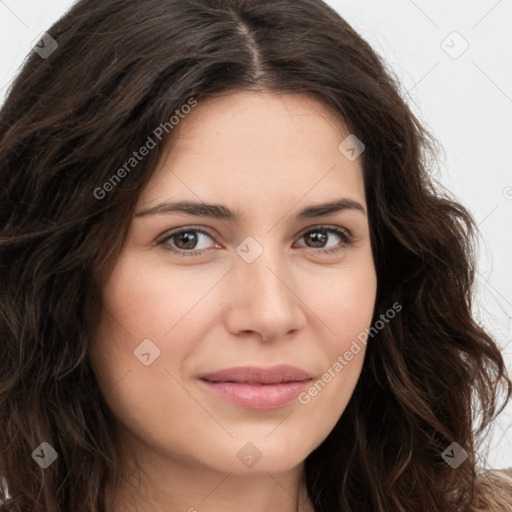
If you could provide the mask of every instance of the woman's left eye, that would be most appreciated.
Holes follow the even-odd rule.
[[[305,238],[314,243],[315,244],[321,244],[326,243],[329,237],[328,234],[335,234],[342,241],[342,245],[336,244],[326,247],[322,247],[318,250],[323,253],[336,253],[347,248],[355,242],[351,234],[346,229],[323,226],[315,228],[311,229],[302,234],[300,238]],[[317,246],[313,248],[319,248]]]
[[[196,247],[205,238],[214,239],[207,231],[199,228],[188,227],[176,230],[168,234],[162,239],[157,242],[158,245],[163,245],[165,249],[183,256],[198,256],[204,253],[205,250],[209,250],[208,247]],[[319,226],[321,227],[311,228],[307,231],[302,233],[299,239],[303,238],[313,245],[312,249],[319,249],[314,252],[330,253],[336,253],[351,246],[354,241],[352,235],[345,229],[326,226]],[[341,243],[327,245],[329,238],[332,234],[336,235],[341,241]]]

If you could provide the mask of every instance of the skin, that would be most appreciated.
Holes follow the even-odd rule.
[[[243,91],[201,101],[174,129],[171,147],[163,155],[150,183],[140,194],[135,213],[167,201],[190,200],[224,205],[241,213],[242,220],[233,221],[173,212],[134,217],[123,250],[103,284],[103,317],[91,348],[91,359],[105,397],[119,424],[121,454],[126,480],[114,494],[116,511],[186,511],[231,512],[243,510],[295,512],[300,491],[300,510],[313,511],[304,486],[304,460],[324,440],[342,415],[358,380],[364,359],[364,347],[307,405],[296,401],[275,410],[257,410],[233,405],[204,390],[197,379],[200,374],[236,366],[290,364],[310,372],[316,381],[349,349],[353,341],[371,322],[376,297],[376,276],[370,242],[361,159],[350,161],[337,148],[348,134],[340,119],[315,99],[304,94]],[[346,197],[361,204],[365,211],[350,209],[316,218],[297,220],[297,213],[305,207]],[[199,234],[195,245],[176,236],[165,243],[180,253],[175,253],[156,243],[178,227],[203,227],[210,235]],[[146,367],[133,353],[146,338],[159,348],[161,354]],[[250,235],[264,251],[250,264],[235,250]],[[236,455],[250,441],[261,452],[261,459],[249,469]],[[325,238],[314,239],[315,228],[325,225],[350,231],[354,243],[348,246],[335,232],[324,232]],[[326,254],[319,251],[338,247],[343,250]],[[202,252],[197,256],[179,255],[194,250]]]

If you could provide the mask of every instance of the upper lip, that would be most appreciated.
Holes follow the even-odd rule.
[[[226,382],[245,383],[268,384],[303,381],[313,378],[309,373],[296,367],[285,365],[279,365],[267,368],[252,366],[247,366],[235,367],[214,372],[200,375],[200,379],[212,382]]]

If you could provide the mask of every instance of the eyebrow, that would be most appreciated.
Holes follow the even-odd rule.
[[[143,209],[134,215],[137,217],[145,217],[156,214],[181,213],[197,216],[204,216],[223,220],[236,222],[242,219],[241,213],[237,210],[232,210],[223,205],[211,204],[189,201],[182,201],[178,202],[163,202],[152,207]],[[296,218],[300,220],[313,218],[337,213],[346,210],[352,210],[359,211],[366,215],[365,209],[361,203],[347,198],[343,198],[326,203],[309,206],[300,211]]]

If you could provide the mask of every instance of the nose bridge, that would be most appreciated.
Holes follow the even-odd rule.
[[[257,291],[257,296],[266,300],[269,304],[274,300],[289,300],[289,291],[282,281],[290,281],[291,278],[289,270],[284,263],[285,256],[280,247],[273,247],[270,241],[258,242],[253,237],[249,237],[236,249],[239,256],[236,266],[240,275],[240,279],[247,285],[244,287],[245,291],[251,295],[251,300],[254,300],[253,294],[251,290]]]
[[[234,285],[238,291],[232,296],[232,304],[237,320],[237,329],[258,331],[266,337],[272,337],[287,333],[291,329],[297,328],[300,318],[300,302],[294,293],[293,276],[286,262],[286,256],[281,246],[272,246],[270,241],[257,241],[249,237],[237,247],[238,256],[235,261],[232,278],[236,281]]]

